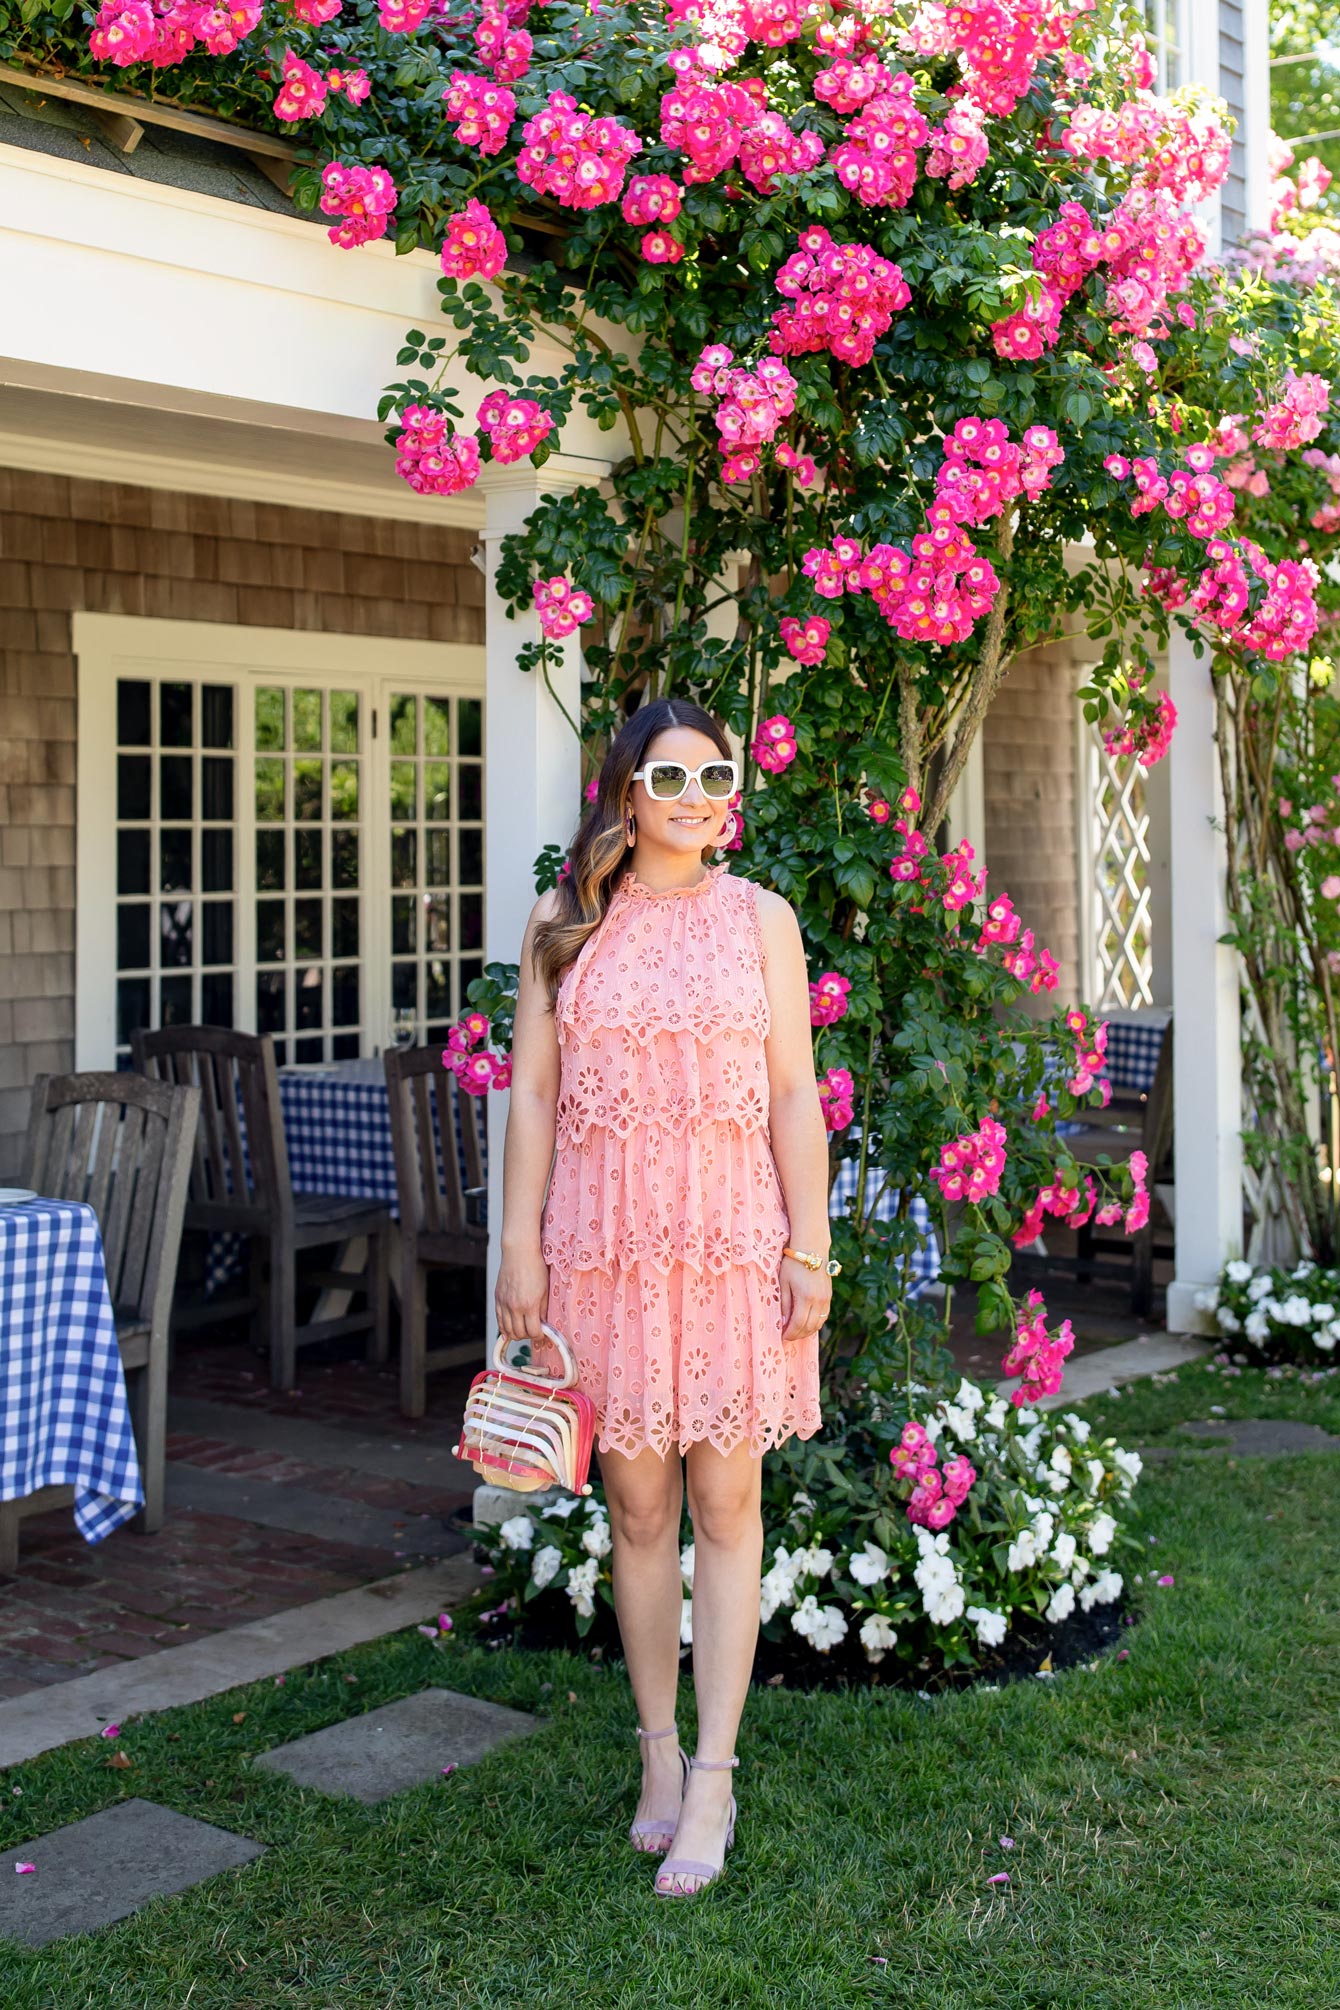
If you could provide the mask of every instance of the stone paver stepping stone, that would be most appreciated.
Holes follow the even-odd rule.
[[[539,1729],[538,1720],[527,1714],[445,1688],[430,1689],[307,1735],[255,1758],[256,1766],[284,1773],[299,1785],[334,1794],[347,1794],[370,1806],[408,1788],[440,1776],[443,1766],[470,1764],[504,1741]]]
[[[1212,1419],[1183,1422],[1180,1429],[1203,1439],[1226,1439],[1234,1453],[1240,1456],[1270,1456],[1285,1453],[1309,1451],[1340,1451],[1340,1437],[1330,1436],[1321,1426],[1297,1420],[1273,1419]]]
[[[226,1869],[238,1867],[265,1853],[255,1842],[136,1797],[7,1852],[0,1862],[0,1935],[35,1948],[69,1935],[94,1931],[132,1914],[154,1897],[179,1893]],[[13,1866],[24,1861],[36,1866],[31,1874],[17,1875]]]

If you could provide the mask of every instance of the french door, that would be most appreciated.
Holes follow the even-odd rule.
[[[377,1053],[411,1014],[418,1038],[443,1037],[483,959],[482,649],[77,615],[75,641],[80,666],[76,1014],[78,1066],[124,1065],[135,1029],[175,1023],[213,1023],[273,1034],[280,1062],[319,1062]]]

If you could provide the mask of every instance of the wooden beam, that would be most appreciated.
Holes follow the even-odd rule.
[[[100,89],[67,77],[60,78],[0,64],[0,84],[80,105],[97,112],[116,114],[142,125],[156,125],[283,162],[294,160],[294,148],[276,135],[259,132],[223,120],[150,99]]]
[[[291,196],[292,162],[283,161],[249,150],[247,156],[253,166],[262,174],[286,197]]]
[[[91,118],[104,139],[119,152],[129,155],[135,151],[144,135],[144,126],[139,119],[119,112],[89,108]]]

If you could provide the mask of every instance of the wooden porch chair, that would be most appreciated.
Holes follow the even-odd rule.
[[[252,1240],[251,1292],[241,1305],[257,1314],[269,1350],[271,1385],[285,1391],[295,1386],[298,1348],[353,1332],[369,1332],[369,1358],[386,1360],[388,1349],[388,1210],[378,1203],[358,1197],[295,1193],[290,1181],[273,1039],[207,1026],[185,1026],[138,1032],[133,1039],[134,1064],[148,1077],[197,1085],[202,1098],[185,1220],[187,1228],[240,1233]],[[362,1270],[305,1271],[304,1282],[366,1295],[366,1310],[296,1325],[296,1257],[303,1249],[367,1238],[367,1256]],[[235,1307],[210,1307],[196,1323],[214,1322]]]
[[[482,1347],[474,1341],[428,1350],[426,1342],[426,1280],[430,1269],[483,1267],[487,1256],[487,1228],[466,1219],[465,1189],[483,1186],[482,1116],[478,1099],[462,1092],[442,1061],[440,1046],[407,1051],[387,1050],[383,1057],[391,1119],[401,1233],[401,1409],[407,1417],[422,1417],[426,1408],[426,1376],[439,1368],[482,1360]]]
[[[1153,1082],[1142,1106],[1132,1113],[1129,1125],[1121,1129],[1110,1124],[1087,1127],[1083,1134],[1069,1141],[1074,1157],[1082,1163],[1095,1164],[1102,1153],[1114,1161],[1125,1159],[1137,1147],[1145,1153],[1148,1163],[1147,1182],[1152,1199],[1150,1221],[1131,1240],[1131,1311],[1140,1318],[1148,1315],[1152,1306],[1154,1257],[1156,1253],[1154,1210],[1159,1204],[1153,1197],[1156,1184],[1166,1186],[1173,1181],[1173,1025],[1171,1019],[1164,1032]],[[1089,1224],[1078,1233],[1077,1275],[1082,1279],[1095,1271],[1095,1251],[1100,1246]]]
[[[39,1078],[33,1085],[25,1158],[25,1183],[44,1197],[88,1204],[98,1217],[122,1363],[130,1378],[128,1392],[146,1502],[133,1525],[150,1534],[162,1526],[164,1509],[165,1429],[170,1314],[199,1102],[197,1090],[151,1083],[128,1073],[93,1073]],[[53,1487],[0,1506],[0,1571],[16,1568],[19,1519],[73,1498],[73,1488]]]

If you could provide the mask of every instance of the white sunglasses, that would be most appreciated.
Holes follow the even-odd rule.
[[[683,763],[674,761],[652,761],[632,775],[631,780],[644,782],[650,795],[657,800],[669,801],[681,798],[686,792],[690,782],[696,780],[704,797],[716,801],[727,801],[739,787],[739,765],[734,759],[718,759],[704,763],[695,770],[689,770]]]

